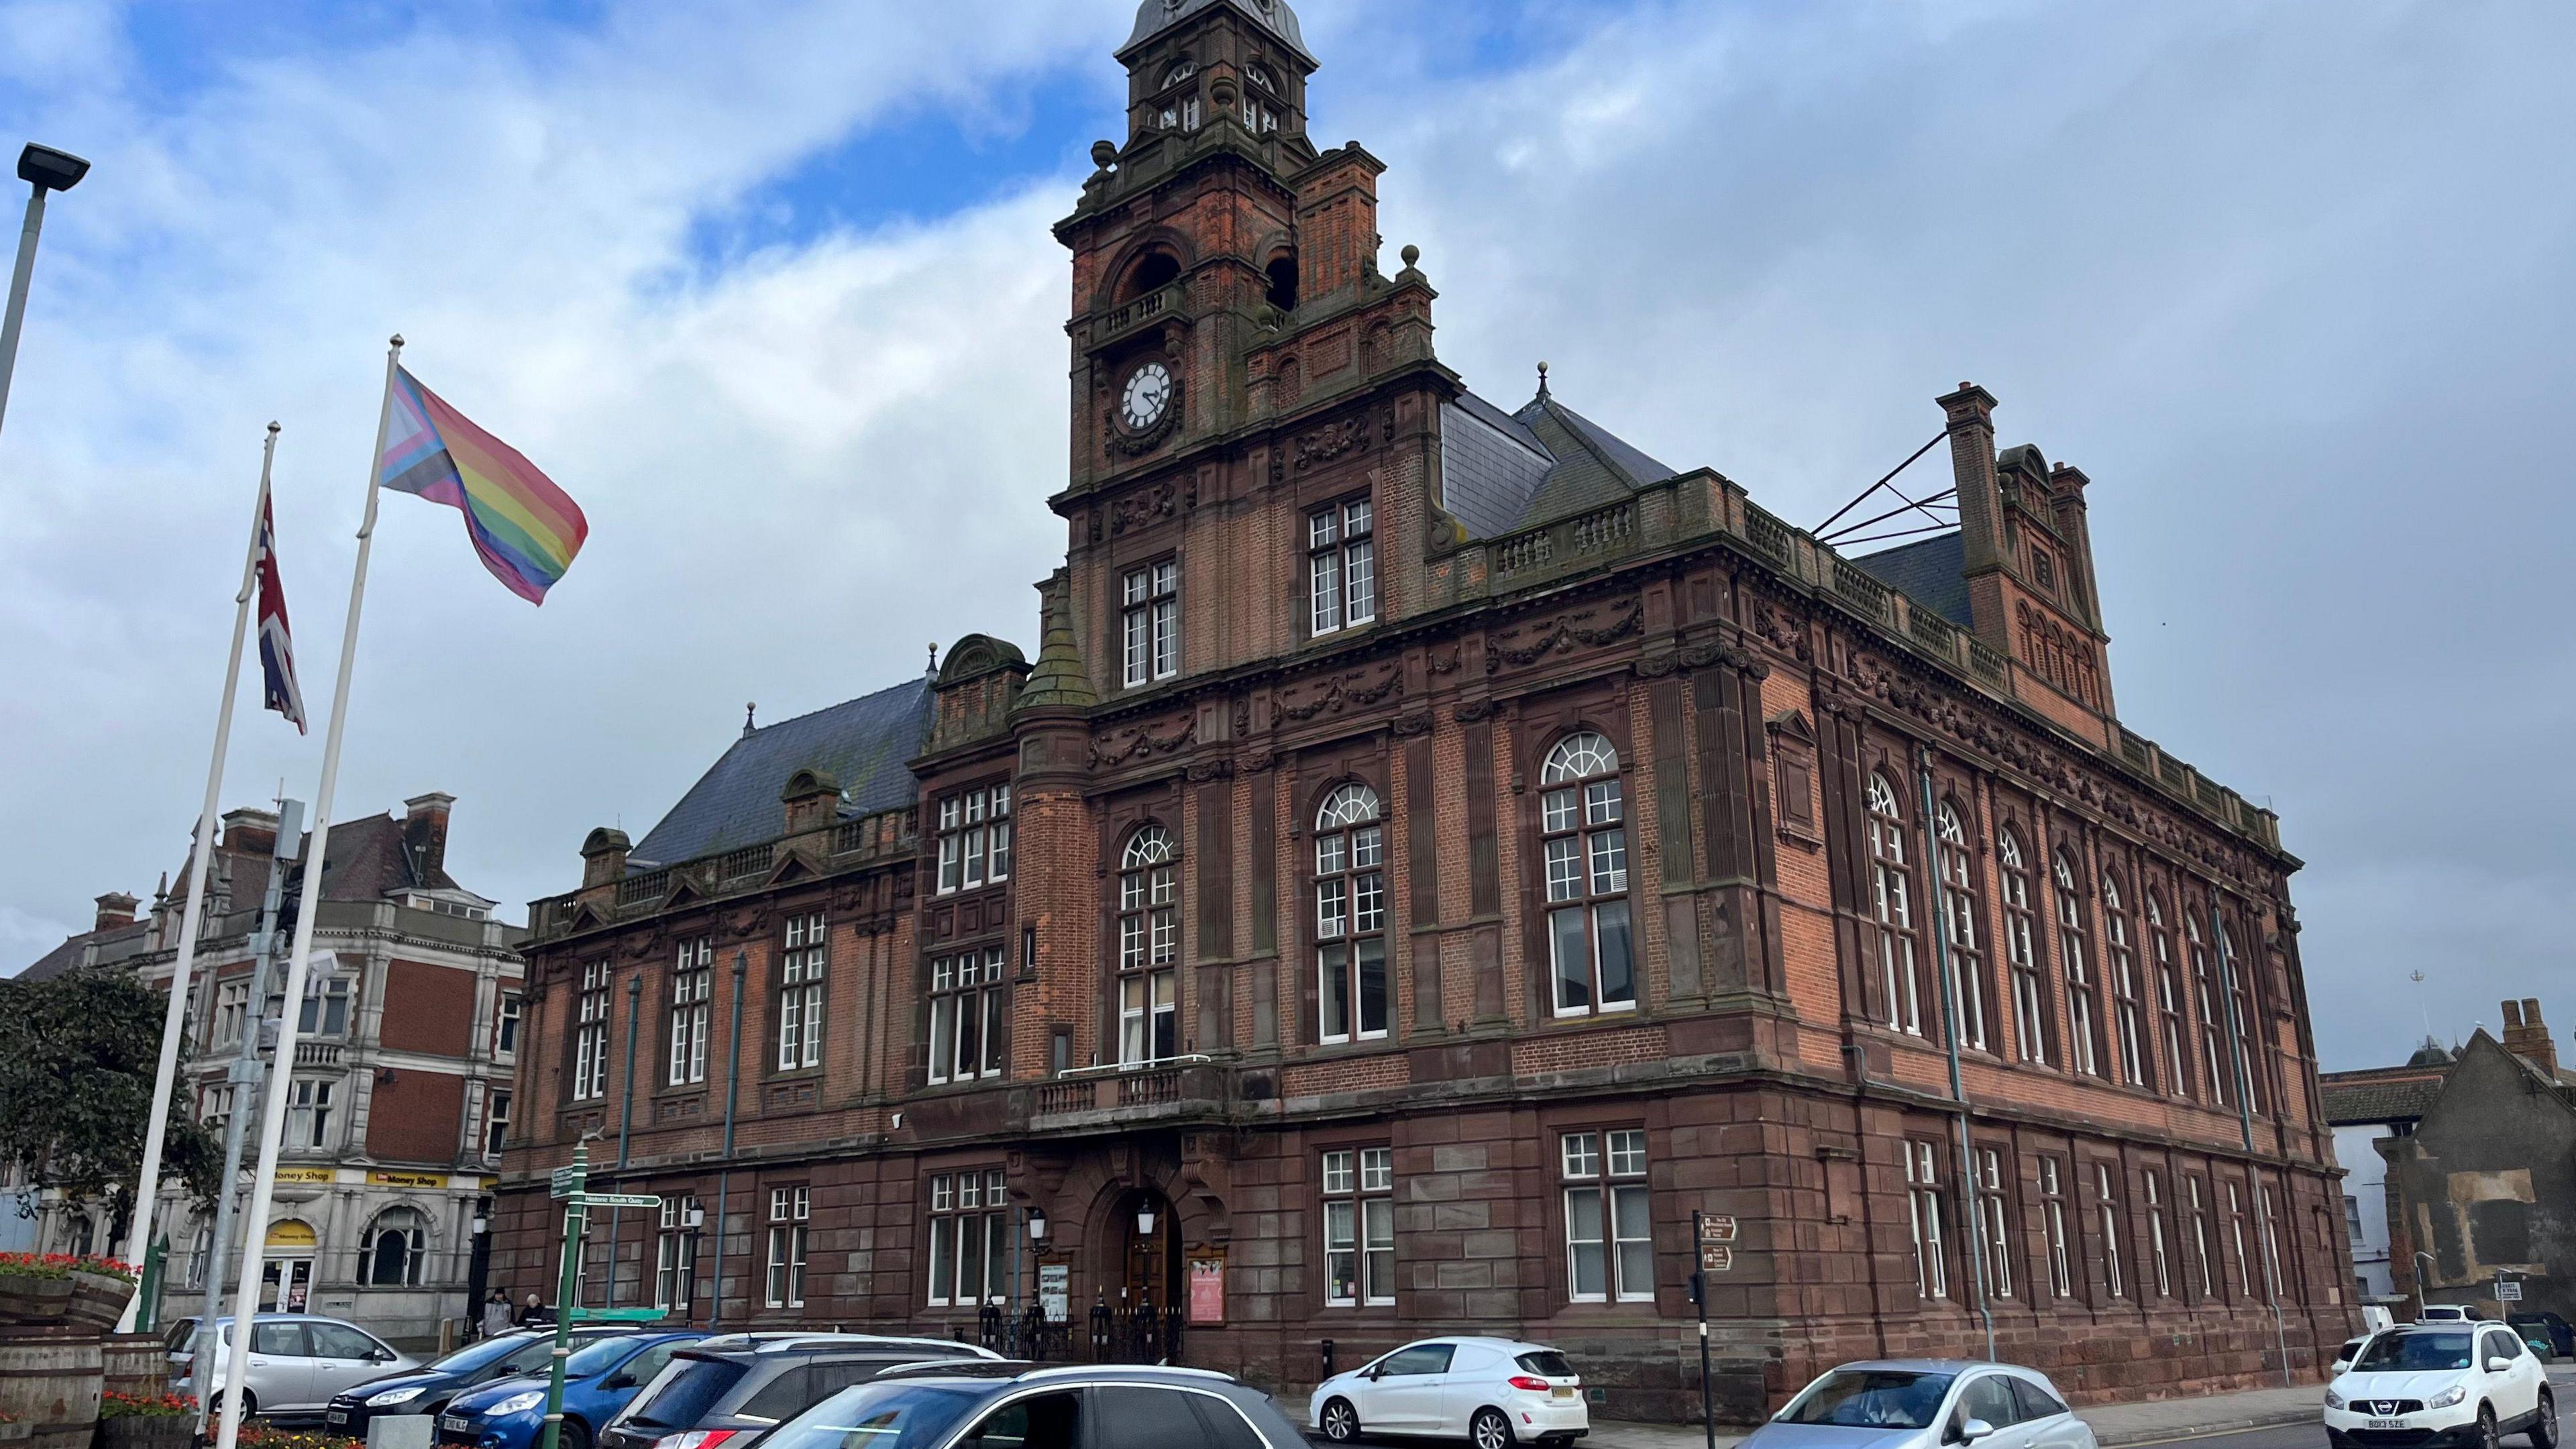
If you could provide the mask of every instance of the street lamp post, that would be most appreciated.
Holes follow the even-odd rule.
[[[48,190],[67,190],[78,183],[90,169],[89,161],[50,147],[29,143],[24,147],[17,168],[18,177],[32,186],[6,306],[5,319],[0,319],[0,421],[4,418]]]

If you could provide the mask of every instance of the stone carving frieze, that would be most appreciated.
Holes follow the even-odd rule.
[[[1196,720],[1184,720],[1176,729],[1158,735],[1150,725],[1135,727],[1111,736],[1106,740],[1095,739],[1088,748],[1088,767],[1095,770],[1160,755],[1169,755],[1187,747],[1196,741]]]
[[[1567,655],[1579,647],[1600,647],[1641,633],[1644,614],[1642,600],[1632,595],[1625,599],[1602,604],[1526,625],[1508,632],[1486,645],[1485,673],[1496,674],[1505,668],[1527,666],[1550,654]]]

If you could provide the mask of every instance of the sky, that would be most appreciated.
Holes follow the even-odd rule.
[[[378,532],[340,791],[344,818],[436,789],[457,795],[450,871],[509,910],[577,884],[581,838],[604,823],[640,836],[740,731],[891,684],[970,631],[1036,643],[1036,583],[1061,559],[1068,266],[1048,226],[1071,209],[1094,138],[1120,134],[1126,0],[736,0],[722,7],[652,0],[0,0],[0,140],[43,139],[98,167],[50,207],[0,467],[0,970],[86,926],[95,894],[149,891],[183,856],[202,780],[264,424],[281,421],[275,516],[315,735],[301,739],[245,691],[225,805],[312,794],[388,333],[425,383],[543,465],[588,511],[590,546],[539,611],[484,576],[449,510],[389,496]],[[1486,395],[1515,406],[1547,360],[1558,397],[1676,466],[1715,466],[1791,521],[1813,525],[1940,429],[1935,397],[1970,378],[2000,397],[2000,434],[2084,468],[2122,721],[2281,815],[2323,1064],[2366,1067],[2497,1021],[2501,998],[2540,997],[2556,1030],[2576,1031],[2565,909],[2576,896],[2576,633],[2565,626],[2576,424],[2576,86],[2576,8],[2500,0],[1295,0],[1316,55],[1314,139],[1359,139],[1388,164],[1380,229],[1424,250],[1443,358]]]

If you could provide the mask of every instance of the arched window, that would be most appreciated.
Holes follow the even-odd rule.
[[[1195,90],[1182,94],[1170,94],[1195,78],[1197,71],[1194,61],[1184,58],[1173,62],[1165,72],[1159,89],[1165,94],[1159,108],[1159,123],[1163,130],[1196,131],[1200,124],[1200,99]]]
[[[1160,825],[1141,827],[1128,841],[1121,862],[1119,914],[1120,1065],[1131,1068],[1177,1056],[1178,864],[1175,843]]]
[[[1275,95],[1280,93],[1278,82],[1271,71],[1263,65],[1255,64],[1247,68],[1247,79],[1254,88]]]
[[[380,1214],[369,1227],[363,1243],[360,1267],[361,1283],[374,1286],[419,1286],[423,1280],[426,1239],[424,1222],[417,1210],[397,1207]]]
[[[1552,749],[1543,764],[1541,809],[1554,1015],[1569,1016],[1634,1008],[1637,996],[1630,911],[1623,793],[1618,752],[1605,736],[1587,731],[1567,736]]]
[[[1161,83],[1161,89],[1169,89],[1184,83],[1194,78],[1196,74],[1195,62],[1185,57],[1176,60],[1167,68]]]
[[[2262,1084],[2261,1043],[2254,1030],[2253,985],[2249,972],[2234,946],[2232,931],[2222,922],[2219,927],[2219,946],[2224,978],[2231,983],[2230,1007],[2237,1065],[2238,1088],[2251,1111],[2259,1115],[2267,1110]]]
[[[1921,993],[1917,984],[1915,933],[1905,830],[1898,792],[1884,774],[1873,772],[1867,783],[1867,844],[1871,860],[1873,907],[1876,920],[1877,954],[1882,994],[1881,1020],[1891,1029],[1922,1035]]]
[[[2004,949],[2010,980],[2017,1051],[2021,1060],[2041,1064],[2049,1062],[2048,1022],[2041,971],[2037,958],[2027,858],[2019,834],[2008,825],[1998,835],[1999,892],[2004,912]]]
[[[2219,986],[2203,927],[2197,913],[2187,909],[2183,913],[2186,943],[2197,1005],[2198,1027],[2203,1047],[2204,1080],[2211,1104],[2225,1108],[2232,1100],[2224,1027],[2219,1023]]]
[[[1958,1041],[1962,1047],[1982,1051],[1989,1050],[1980,919],[1964,825],[1955,805],[1945,801],[1936,812],[1939,870],[1943,887],[1944,927],[1950,959],[1951,997],[1957,1016]]]
[[[2121,889],[2116,872],[2106,869],[2102,875],[2101,896],[2105,928],[2106,964],[2113,1001],[2115,1045],[2119,1080],[2131,1085],[2146,1086],[2149,1080],[2142,1012],[2126,897]]]
[[[1320,808],[1315,825],[1315,885],[1319,1040],[1327,1044],[1381,1038],[1389,1031],[1390,994],[1386,960],[1383,826],[1379,799],[1368,786],[1352,782],[1335,789]]]
[[[2183,1009],[2184,993],[2161,895],[2151,887],[2146,893],[2144,910],[2153,966],[2158,1025],[2167,1065],[2166,1087],[2172,1096],[2188,1098],[2193,1065],[2186,1046]]]
[[[2061,849],[2054,858],[2054,890],[2061,953],[2065,967],[2071,1038],[2070,1057],[2072,1068],[2086,1074],[2100,1074],[2098,984],[2094,975],[2078,879],[2069,853]]]
[[[1180,262],[1170,253],[1159,249],[1149,253],[1134,264],[1121,291],[1120,301],[1132,300],[1154,292],[1176,280],[1180,274]]]

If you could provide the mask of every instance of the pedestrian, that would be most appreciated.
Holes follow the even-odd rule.
[[[492,1289],[481,1310],[480,1329],[482,1337],[489,1338],[507,1332],[513,1324],[513,1315],[506,1296],[500,1289]]]
[[[527,1296],[525,1305],[518,1318],[519,1325],[525,1327],[538,1327],[547,1325],[551,1320],[551,1316],[544,1310],[540,1295],[532,1290]]]

